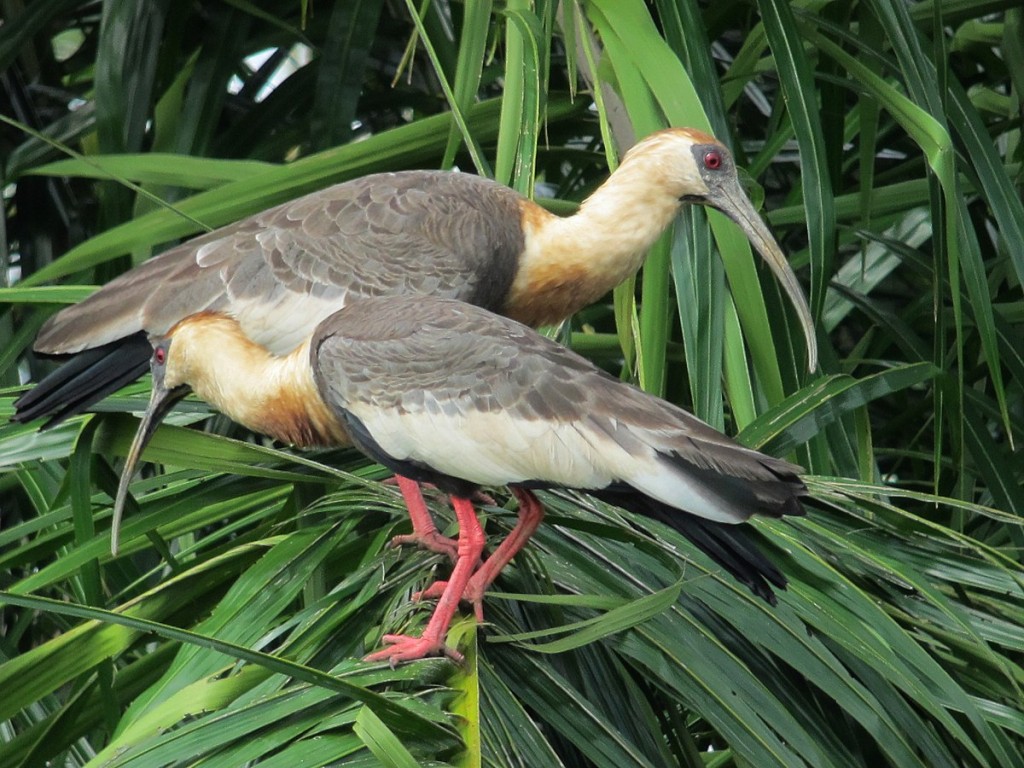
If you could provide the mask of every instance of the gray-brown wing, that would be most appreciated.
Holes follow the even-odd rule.
[[[397,430],[404,413],[411,428],[417,415],[432,413],[438,430],[447,423],[460,440],[483,423],[508,429],[505,440],[534,441],[540,450],[543,425],[547,425],[556,445],[574,443],[578,461],[596,460],[601,445],[616,447],[623,455],[644,456],[653,452],[697,468],[745,480],[776,482],[780,475],[794,475],[800,468],[745,448],[679,408],[614,379],[577,354],[515,322],[458,302],[427,299],[412,301],[402,298],[356,302],[318,328],[310,352],[319,385],[329,402],[356,413],[393,413]],[[581,452],[578,436],[593,449]],[[497,419],[480,418],[482,414],[502,415]],[[464,449],[473,441],[467,437]]]
[[[278,354],[288,351],[308,336],[320,321],[341,307],[350,297],[410,293],[449,296],[497,308],[508,292],[522,247],[519,195],[489,180],[465,174],[423,171],[370,175],[319,191],[193,239],[154,258],[114,280],[88,299],[57,314],[42,328],[36,343],[37,351],[59,355],[93,347],[142,331],[161,335],[186,316],[205,310],[220,311],[235,317],[250,337]]]
[[[526,419],[555,418],[570,420],[586,414],[586,379],[603,376],[588,362],[557,345],[550,343],[520,324],[455,301],[398,297],[381,301],[356,301],[318,327],[311,349],[312,361],[324,386],[333,392],[338,403],[364,402],[374,407],[415,412],[426,397],[460,408],[487,412],[506,411]]]

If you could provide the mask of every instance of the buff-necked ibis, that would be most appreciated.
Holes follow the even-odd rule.
[[[75,414],[146,372],[152,350],[148,336],[165,336],[185,320],[230,318],[241,337],[271,355],[285,356],[307,342],[318,324],[355,297],[401,294],[430,295],[462,299],[534,326],[559,321],[595,300],[638,269],[647,250],[685,203],[701,203],[720,209],[739,224],[782,283],[804,325],[811,369],[816,368],[816,347],[810,315],[798,283],[778,245],[742,191],[730,154],[716,139],[693,129],[665,129],[642,140],[627,153],[618,169],[569,217],[559,218],[502,185],[469,174],[416,170],[367,176],[316,192],[185,242],[120,276],[80,303],[60,311],[42,327],[34,347],[39,354],[71,358],[16,402],[16,421],[48,416],[51,424]],[[345,434],[311,411],[303,421],[285,424],[275,420],[273,407],[261,415],[232,398],[245,398],[247,393],[217,382],[183,382],[162,401],[152,400],[145,425],[149,432],[189,387],[213,406],[251,428],[297,446],[347,443]],[[424,508],[415,526],[417,537],[431,539]],[[140,451],[146,439],[141,424],[135,447]],[[407,501],[416,489],[399,482]],[[217,346],[193,354],[219,355]],[[122,479],[130,476],[135,450]]]
[[[248,393],[232,416],[245,423],[270,417],[285,424],[313,419],[326,434],[347,433],[357,448],[403,477],[434,484],[451,495],[460,527],[458,558],[451,578],[424,593],[441,599],[421,638],[387,636],[390,647],[371,655],[370,659],[408,660],[447,650],[443,639],[461,598],[479,605],[485,589],[540,523],[543,510],[531,489],[550,487],[581,489],[674,526],[764,599],[774,602],[772,586],[785,587],[781,572],[734,526],[755,514],[775,516],[800,514],[805,489],[796,466],[741,446],[678,407],[609,376],[585,359],[519,323],[462,302],[434,297],[397,296],[355,300],[319,324],[308,340],[286,356],[272,356],[249,340],[237,321],[219,314],[190,316],[154,342],[154,388],[169,391],[185,382],[202,394],[209,385]],[[510,486],[520,501],[520,519],[506,541],[477,569],[484,540],[469,496],[481,486]],[[205,353],[213,345],[221,351],[217,356]]]

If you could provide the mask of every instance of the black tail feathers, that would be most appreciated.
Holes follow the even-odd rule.
[[[731,524],[712,521],[671,507],[634,491],[605,490],[589,493],[607,502],[666,524],[680,533],[756,595],[772,605],[778,603],[772,587],[784,590],[787,584],[785,576],[759,549],[752,539],[753,531],[746,524]],[[796,508],[802,512],[797,501]]]
[[[90,406],[129,383],[141,377],[148,369],[152,348],[144,333],[140,332],[120,340],[75,354],[14,403],[15,411],[12,421],[24,423],[43,417],[49,417],[43,428],[51,427],[86,410]]]

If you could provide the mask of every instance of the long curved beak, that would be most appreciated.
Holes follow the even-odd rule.
[[[190,390],[186,385],[170,389],[165,388],[162,377],[154,376],[150,402],[144,414],[127,455],[120,479],[114,505],[111,535],[111,553],[116,556],[119,552],[119,532],[129,485],[137,464],[145,447],[166,415]]]
[[[812,317],[805,297],[799,283],[782,250],[742,189],[737,178],[712,186],[705,202],[729,216],[744,232],[752,244],[767,263],[781,284],[798,314],[806,339],[809,370],[814,373],[818,365],[818,352]]]

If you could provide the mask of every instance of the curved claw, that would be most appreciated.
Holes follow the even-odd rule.
[[[423,497],[420,484],[402,476],[396,475],[391,479],[399,487],[408,510],[413,529],[412,533],[393,537],[390,544],[395,547],[405,544],[413,544],[435,552],[447,555],[454,564],[458,561],[458,546],[456,541],[439,533],[427,508]]]
[[[388,545],[395,548],[405,545],[412,545],[447,556],[453,562],[457,561],[458,555],[457,541],[441,534],[436,530],[423,532],[416,532],[393,536]]]
[[[447,646],[443,642],[423,636],[418,638],[406,635],[389,634],[383,636],[382,642],[390,647],[376,651],[364,657],[364,661],[371,662],[388,660],[392,667],[402,662],[418,660],[431,656],[445,656],[458,663],[463,663],[464,657],[459,652]]]

